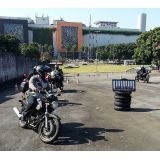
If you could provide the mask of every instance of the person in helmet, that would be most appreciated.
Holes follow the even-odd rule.
[[[63,87],[63,82],[62,84],[63,78],[63,73],[62,68],[61,70],[57,64],[55,66],[55,70],[51,72],[51,76],[53,83],[56,83],[58,89],[58,87]]]
[[[143,64],[142,66],[141,64],[141,69],[139,71],[139,78],[141,79],[143,74],[147,72],[146,71]]]
[[[27,76],[27,74],[22,75],[26,78],[22,81],[24,81],[29,82],[30,78],[34,75],[36,75],[36,66],[34,66],[33,70],[34,71]]]
[[[49,94],[53,94],[54,96],[54,93],[50,87],[48,82],[45,78],[48,73],[52,71],[52,70],[49,66],[39,65],[37,66],[36,66],[35,70],[36,76],[35,74],[30,78],[29,85],[29,90],[27,91],[26,92],[28,96],[26,100],[27,102],[27,104],[23,112],[22,113],[21,120],[24,121],[25,121],[26,117],[26,115],[32,111],[32,110],[36,108],[37,100],[39,98],[44,98],[43,93],[42,95],[39,91],[43,89],[47,89],[46,90]]]

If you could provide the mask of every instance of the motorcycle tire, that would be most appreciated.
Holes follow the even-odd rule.
[[[139,81],[139,80],[136,75],[135,79],[138,83]]]
[[[54,84],[51,84],[51,87],[54,93],[57,93],[58,89]]]
[[[130,106],[128,107],[124,107],[114,106],[114,109],[118,111],[129,111],[130,110]]]
[[[52,142],[56,141],[60,134],[61,130],[61,121],[59,119],[49,118],[48,121],[49,125],[49,129],[51,130],[47,131],[46,132],[45,125],[45,120],[42,121],[39,125],[38,131],[40,139],[45,143],[54,143]]]
[[[27,122],[23,121],[20,120],[20,126],[23,128],[27,128]]]
[[[119,96],[130,97],[131,93],[127,93],[123,92],[122,93],[118,92],[115,92],[115,96]]]

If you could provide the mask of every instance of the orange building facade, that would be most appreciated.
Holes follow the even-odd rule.
[[[65,46],[68,45],[69,45],[71,49],[73,45],[76,45],[78,47],[77,51],[80,51],[80,47],[82,46],[82,23],[70,22],[57,22],[57,51],[60,52],[62,51],[63,53],[65,50]]]

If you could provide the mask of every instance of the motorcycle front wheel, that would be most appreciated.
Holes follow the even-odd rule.
[[[51,143],[55,141],[59,137],[61,130],[61,123],[59,119],[57,119],[49,118],[48,121],[48,126],[49,126],[47,130],[45,127],[45,120],[42,121],[39,126],[38,131],[40,139],[45,143]]]

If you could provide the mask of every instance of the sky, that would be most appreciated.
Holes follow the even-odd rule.
[[[54,19],[59,21],[60,17],[64,19],[64,21],[71,22],[80,22],[89,27],[90,16],[91,14],[91,24],[93,28],[96,21],[111,21],[118,22],[117,26],[121,28],[126,28],[137,29],[138,13],[143,13],[147,14],[146,27],[146,31],[153,29],[160,26],[160,8],[158,8],[159,0],[153,0],[148,2],[143,0],[136,0],[132,1],[122,0],[115,0],[112,2],[105,0],[99,0],[95,1],[85,0],[78,1],[74,0],[60,0],[57,2],[49,0],[41,1],[33,0],[23,1],[18,0],[10,1],[3,2],[0,6],[0,16],[23,17],[29,17],[35,21],[35,13],[39,18],[43,15],[45,17],[49,16],[50,24],[52,24]],[[153,4],[148,4],[151,3]]]

